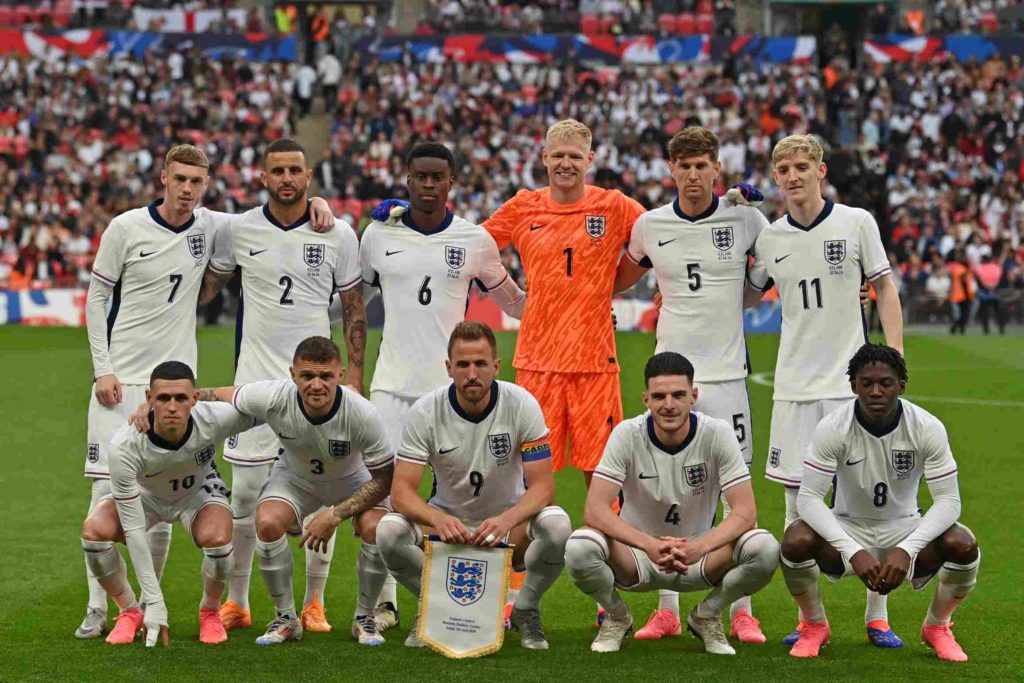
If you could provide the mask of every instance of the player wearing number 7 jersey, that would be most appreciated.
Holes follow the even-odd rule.
[[[788,213],[761,232],[754,247],[755,262],[748,275],[751,284],[761,290],[777,286],[782,306],[782,330],[775,372],[774,399],[765,477],[785,486],[786,525],[797,519],[796,501],[802,473],[802,463],[818,422],[838,407],[847,403],[852,394],[845,372],[844,359],[850,358],[867,340],[867,328],[858,296],[863,279],[871,283],[877,294],[879,314],[888,345],[903,353],[902,311],[875,219],[865,210],[836,203],[821,196],[821,182],[826,174],[821,143],[812,135],[792,135],[779,142],[773,151],[773,177],[785,195]],[[902,644],[888,626],[885,597],[870,593],[865,620],[870,640],[881,647],[898,647]],[[791,633],[784,642],[795,643],[796,633]]]

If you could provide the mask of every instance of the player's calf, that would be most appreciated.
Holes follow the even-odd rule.
[[[397,513],[387,513],[377,525],[377,546],[387,568],[397,581],[418,597],[420,593],[422,571],[424,559],[423,550],[419,547],[422,542],[422,533],[419,528],[402,515]]]

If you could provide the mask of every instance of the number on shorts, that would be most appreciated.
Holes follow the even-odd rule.
[[[311,465],[311,473],[316,474],[324,474],[325,470],[323,461],[318,459],[311,459],[310,463]]]
[[[664,522],[676,525],[680,524],[680,516],[678,513],[678,504],[672,504],[669,509]]]
[[[874,495],[873,502],[876,507],[882,507],[886,505],[887,501],[888,485],[884,482],[878,482],[874,488]]]
[[[172,491],[185,490],[190,489],[193,485],[195,481],[195,475],[190,475],[180,480],[178,479],[171,479]]]
[[[479,496],[483,485],[483,476],[480,472],[476,471],[471,471],[469,477],[470,482],[474,487],[473,496]]]
[[[733,425],[736,432],[737,439],[740,444],[744,443],[746,436],[745,425],[740,421],[744,419],[744,413],[733,414]]]

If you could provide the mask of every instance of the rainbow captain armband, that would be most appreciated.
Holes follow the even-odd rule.
[[[521,461],[526,462],[535,461],[551,457],[551,451],[548,437],[546,436],[540,439],[528,442],[522,444],[520,449],[521,453]]]

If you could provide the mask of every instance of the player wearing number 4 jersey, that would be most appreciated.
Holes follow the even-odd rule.
[[[307,166],[302,146],[286,137],[268,145],[262,178],[270,196],[269,203],[236,217],[214,251],[202,300],[212,299],[218,287],[241,268],[242,299],[236,325],[236,384],[287,377],[294,348],[309,336],[330,336],[329,305],[336,294],[341,296],[344,331],[349,360],[346,383],[362,393],[366,332],[365,309],[361,294],[357,239],[351,226],[339,220],[330,232],[319,234],[311,229],[306,196],[312,172]],[[284,445],[268,425],[227,440],[223,456],[232,466],[236,565],[222,613],[227,627],[249,626],[248,593],[256,535],[254,516],[259,490]],[[323,553],[307,550],[304,625],[310,631],[330,631],[322,600],[334,545],[332,541]]]
[[[437,533],[442,541],[489,546],[503,541],[514,545],[512,565],[527,574],[511,613],[512,626],[520,630],[522,646],[529,649],[548,649],[540,615],[540,599],[562,571],[565,542],[571,531],[569,516],[554,504],[554,485],[547,428],[538,403],[524,388],[494,380],[500,366],[493,331],[479,322],[461,322],[454,329],[449,344],[447,367],[453,382],[424,396],[413,405],[400,447],[391,494],[395,512],[384,516],[377,529],[380,548],[391,574],[418,597],[424,556],[421,546],[425,534]],[[421,499],[417,492],[426,465],[432,468],[436,485],[428,502]],[[415,625],[405,645],[420,647]]]
[[[867,330],[859,300],[861,281],[868,280],[877,292],[879,314],[888,344],[903,353],[902,311],[876,221],[868,212],[821,198],[820,185],[826,174],[822,146],[813,135],[794,135],[781,140],[773,151],[773,176],[786,196],[788,214],[761,231],[754,248],[755,262],[748,275],[751,284],[762,291],[777,286],[782,306],[782,330],[776,366],[769,449],[764,476],[785,486],[786,524],[796,520],[796,502],[803,460],[818,421],[850,399],[850,387],[844,375],[844,364],[867,339]],[[889,626],[885,597],[869,593],[865,619],[868,636],[879,647],[900,647],[902,643]],[[800,626],[784,640],[794,643]]]
[[[159,364],[152,373],[143,411],[150,426],[141,433],[126,424],[112,436],[109,462],[112,491],[100,500],[83,525],[82,542],[90,571],[122,610],[106,642],[113,644],[130,644],[143,624],[147,632],[147,645],[154,646],[161,631],[167,646],[167,611],[144,532],[158,523],[180,521],[203,552],[202,572],[204,591],[199,613],[201,642],[213,644],[228,640],[217,610],[232,565],[231,524],[227,490],[216,469],[214,459],[216,444],[228,435],[250,429],[256,421],[228,406],[198,405],[192,369],[183,362],[171,361]],[[128,580],[125,562],[114,546],[114,541],[126,542],[141,590],[146,612],[140,609]]]
[[[961,507],[957,481],[957,469],[943,425],[926,410],[899,398],[906,388],[907,370],[901,355],[888,346],[865,344],[849,362],[848,377],[857,399],[847,401],[819,423],[806,456],[798,500],[799,520],[787,527],[782,544],[782,563],[786,584],[805,616],[805,625],[790,654],[796,657],[815,657],[831,637],[818,589],[818,574],[823,571],[832,581],[855,573],[868,588],[886,595],[906,582],[919,591],[938,573],[938,587],[922,627],[921,638],[943,660],[968,661],[951,630],[951,614],[976,584],[981,555],[972,532],[957,522]],[[926,481],[933,503],[923,517],[917,500],[921,479]],[[831,486],[834,491],[834,505],[831,509],[821,500]]]
[[[712,654],[736,654],[725,637],[720,620],[723,609],[742,595],[751,595],[769,583],[778,563],[778,544],[768,531],[756,528],[756,508],[748,470],[744,464],[733,428],[726,422],[690,411],[700,394],[693,386],[694,368],[681,354],[665,351],[652,357],[646,365],[644,401],[650,411],[615,427],[588,492],[584,515],[585,527],[574,532],[566,545],[565,557],[569,574],[576,586],[606,610],[606,616],[590,648],[596,652],[615,652],[632,627],[632,615],[615,588],[641,592],[666,588],[675,591],[711,590],[686,618],[688,628]],[[712,527],[719,498],[723,493],[732,511],[717,527]],[[621,492],[625,499],[619,516],[610,507]]]

